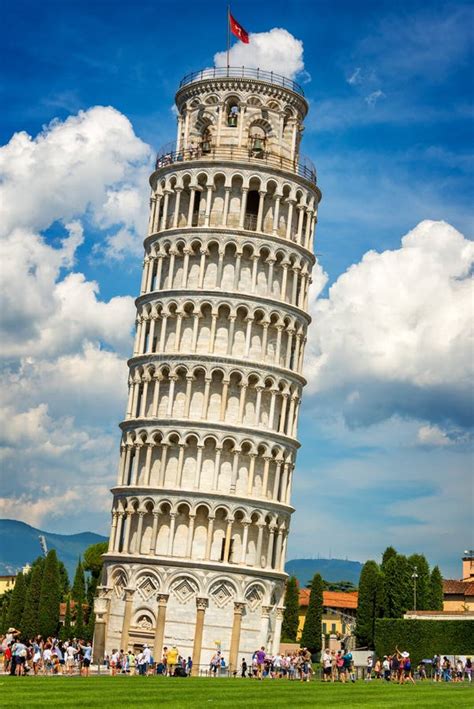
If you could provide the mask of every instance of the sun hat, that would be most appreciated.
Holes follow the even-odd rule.
[[[401,656],[404,658],[410,657],[409,656],[410,653],[407,651],[405,651],[401,653]]]

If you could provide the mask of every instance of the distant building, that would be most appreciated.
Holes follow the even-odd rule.
[[[0,595],[2,595],[6,592],[12,589],[15,585],[16,575],[0,575]]]
[[[324,609],[322,623],[322,631],[324,636],[336,635],[339,638],[351,636],[354,629],[358,602],[358,591],[346,592],[323,591],[323,603]],[[299,622],[297,638],[299,640],[302,634],[309,602],[310,593],[310,589],[300,589],[299,594]]]
[[[443,593],[444,597],[443,608],[444,611],[469,613],[467,612],[474,612],[474,551],[466,552],[462,560],[462,580],[448,579],[443,580]]]

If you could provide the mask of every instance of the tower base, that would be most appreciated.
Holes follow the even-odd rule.
[[[239,574],[227,564],[201,564],[183,560],[182,565],[154,559],[143,563],[133,563],[132,559],[107,554],[104,570],[105,585],[99,588],[97,601],[105,619],[105,651],[110,654],[114,650],[140,649],[145,642],[152,648],[154,661],[160,661],[165,647],[176,647],[183,657],[193,659],[195,674],[208,669],[210,661],[216,650],[220,650],[230,672],[237,671],[244,656],[248,662],[257,648],[264,646],[269,653],[278,652],[283,612],[282,607],[286,574],[239,568]]]

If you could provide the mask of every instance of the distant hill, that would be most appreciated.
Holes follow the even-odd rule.
[[[38,537],[40,535],[44,535],[48,549],[54,548],[68,570],[69,575],[72,579],[78,558],[89,545],[108,540],[103,536],[89,532],[85,532],[72,535],[65,535],[46,532],[19,521],[4,519],[0,521],[0,574],[14,574],[26,564],[30,563],[42,553]]]
[[[320,573],[324,580],[333,582],[342,581],[350,581],[356,585],[358,585],[360,574],[363,564],[357,561],[334,559],[294,559],[286,562],[285,570],[288,574],[296,576],[299,582],[300,586],[304,588],[311,580],[315,573]]]

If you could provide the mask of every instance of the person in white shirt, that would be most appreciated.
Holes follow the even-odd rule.
[[[71,643],[66,649],[66,667],[68,675],[72,675],[74,670],[75,662],[75,655],[77,654],[77,650]]]
[[[323,673],[323,681],[326,682],[331,681],[332,669],[332,660],[331,655],[329,649],[325,649],[323,655],[322,659]]]

